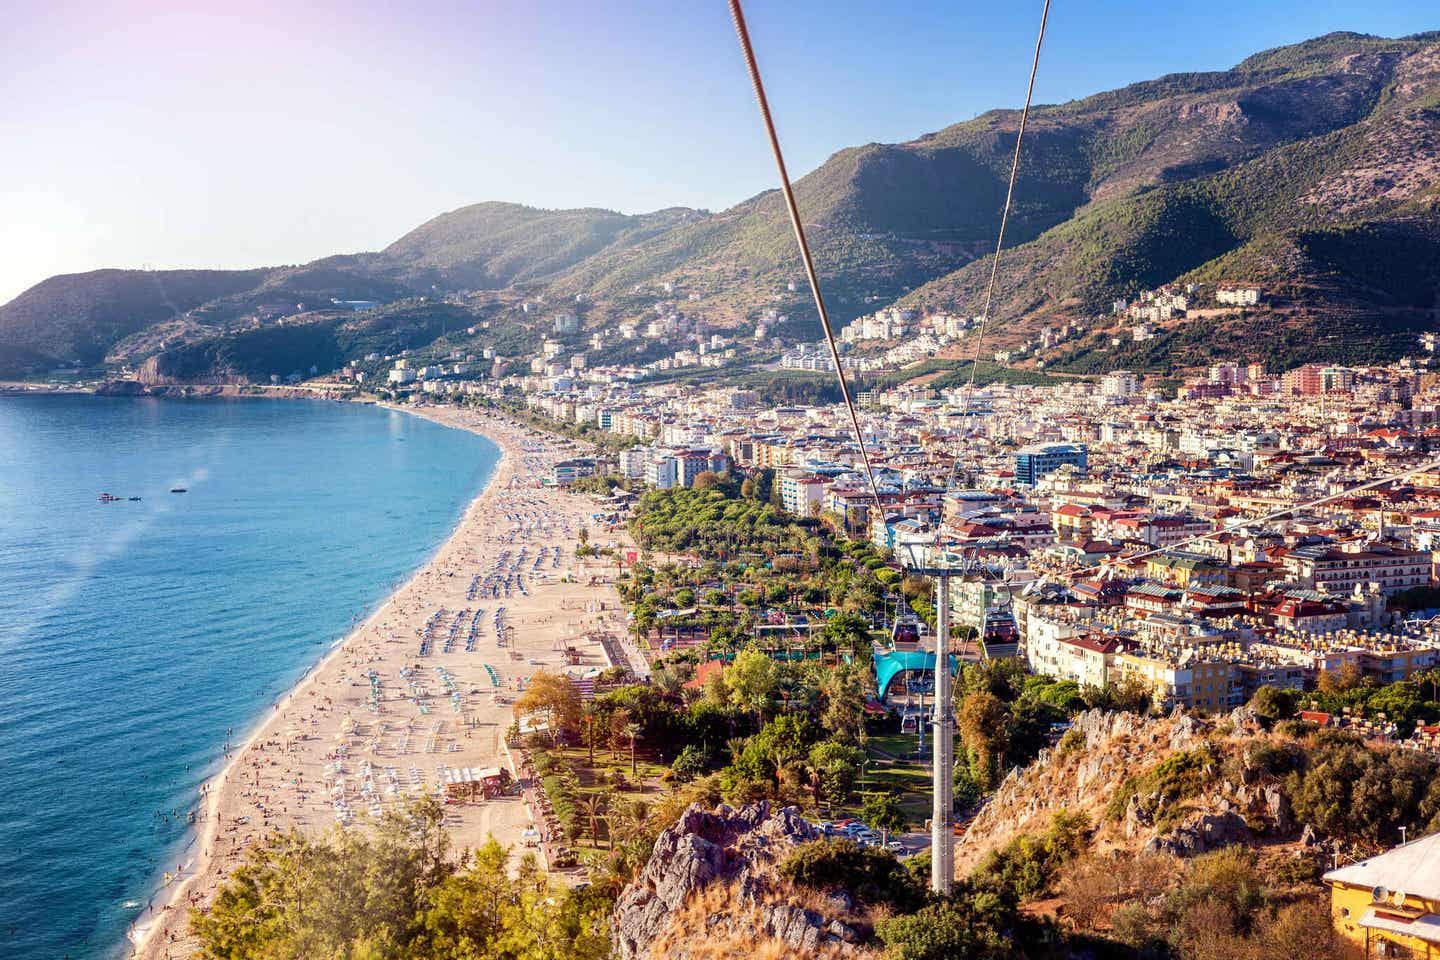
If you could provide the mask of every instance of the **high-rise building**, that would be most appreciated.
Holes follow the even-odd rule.
[[[1019,449],[1015,455],[1015,478],[1017,483],[1032,486],[1046,475],[1067,465],[1073,465],[1083,472],[1088,468],[1088,450],[1085,444],[1050,443],[1031,446]]]
[[[1114,371],[1101,378],[1100,385],[1102,395],[1108,397],[1128,397],[1138,395],[1140,388],[1140,381],[1133,373],[1126,371]]]

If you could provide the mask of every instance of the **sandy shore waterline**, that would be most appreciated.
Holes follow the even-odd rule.
[[[562,667],[569,646],[581,669],[609,666],[598,634],[623,635],[623,622],[609,564],[586,566],[574,557],[575,537],[595,506],[583,497],[537,484],[555,461],[575,453],[558,441],[489,415],[449,407],[393,408],[487,436],[501,448],[501,459],[452,532],[435,554],[276,702],[242,747],[232,749],[223,772],[205,785],[199,834],[182,856],[183,874],[164,887],[131,929],[134,956],[153,958],[189,956],[197,946],[188,933],[188,907],[206,905],[247,847],[276,830],[324,831],[340,820],[361,825],[374,813],[436,788],[439,768],[506,766],[501,737],[509,722],[515,684],[538,669]],[[522,801],[509,797],[447,807],[447,825],[458,848],[478,846],[488,835],[515,847],[531,822]],[[420,633],[429,622],[434,639],[422,657]],[[509,641],[500,647],[498,629]]]

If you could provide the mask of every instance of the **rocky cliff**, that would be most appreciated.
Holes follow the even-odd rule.
[[[1207,719],[1177,712],[1163,719],[1094,710],[1076,716],[1071,740],[1042,753],[1030,766],[1013,769],[974,821],[956,851],[957,876],[965,876],[990,853],[1019,835],[1043,833],[1056,812],[1084,813],[1095,828],[1095,849],[1163,852],[1186,857],[1238,843],[1297,839],[1302,835],[1281,782],[1252,763],[1246,749],[1259,730],[1243,709],[1221,719]]]
[[[856,914],[853,900],[842,891],[821,898],[794,890],[780,880],[774,868],[794,846],[817,839],[820,833],[792,807],[774,809],[767,801],[737,809],[722,805],[710,812],[694,804],[657,839],[651,858],[636,879],[621,892],[613,917],[617,955],[624,960],[644,958],[805,957],[848,957],[866,952],[859,945],[866,932],[863,918]]]

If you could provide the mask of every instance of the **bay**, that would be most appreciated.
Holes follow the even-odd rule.
[[[183,401],[59,396],[0,399],[0,955],[17,960],[109,958],[126,954],[125,930],[156,898],[161,873],[193,857],[194,830],[187,822],[202,782],[220,771],[226,741],[238,744],[279,697],[442,543],[495,468],[499,448],[484,438],[378,407],[317,401],[245,400]],[[98,503],[102,491],[128,499]]]

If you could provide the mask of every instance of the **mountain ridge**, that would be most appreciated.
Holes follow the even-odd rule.
[[[1032,110],[992,315],[998,344],[1017,342],[1052,319],[1103,313],[1110,300],[1182,278],[1244,280],[1263,274],[1294,289],[1303,314],[1321,318],[1369,310],[1395,312],[1396,331],[1429,328],[1440,296],[1440,263],[1432,241],[1440,229],[1440,30],[1393,39],[1343,31],[1255,53],[1228,70],[1172,74]],[[166,271],[119,278],[114,270],[50,278],[0,308],[0,364],[94,362],[123,341],[143,352],[169,341],[144,332],[167,323],[181,339],[234,336],[236,325],[292,301],[312,309],[334,300],[385,301],[488,292],[501,322],[525,324],[519,301],[573,302],[589,329],[636,316],[660,300],[682,296],[716,325],[745,329],[763,308],[777,308],[802,322],[814,316],[802,290],[788,290],[802,275],[779,192],[765,190],[719,213],[673,206],[642,215],[599,208],[547,209],[493,200],[436,215],[379,251],[331,257],[298,266],[222,272]],[[841,321],[889,303],[976,314],[990,262],[1020,114],[996,109],[901,143],[844,147],[795,183],[831,308]],[[1397,249],[1418,260],[1405,272],[1377,260]]]

